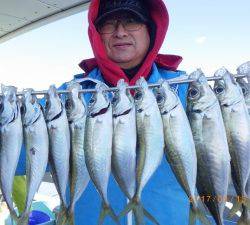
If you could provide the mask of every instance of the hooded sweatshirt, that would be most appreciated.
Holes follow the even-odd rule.
[[[92,0],[90,5],[88,17],[89,23],[89,28],[88,30],[89,38],[93,51],[95,58],[84,60],[78,65],[86,72],[85,76],[95,68],[99,67],[100,70],[105,81],[109,84],[115,86],[120,79],[124,79],[129,85],[134,85],[139,78],[143,77],[147,79],[150,74],[152,66],[154,62],[160,67],[169,70],[175,71],[182,60],[182,57],[174,55],[168,55],[158,54],[159,51],[164,41],[169,24],[169,15],[166,6],[162,0],[145,0],[150,10],[151,17],[156,27],[156,31],[155,38],[152,49],[149,52],[141,65],[141,66],[132,79],[129,79],[123,70],[114,62],[109,59],[106,53],[104,44],[102,42],[100,35],[97,31],[94,23],[98,15],[100,0]]]

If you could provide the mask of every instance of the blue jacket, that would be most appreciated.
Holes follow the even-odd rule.
[[[157,220],[162,225],[181,225],[188,224],[189,206],[189,201],[186,195],[177,181],[166,159],[164,157],[161,164],[144,189],[142,195],[142,202],[144,206]],[[75,214],[76,225],[96,225],[100,211],[101,204],[99,195],[91,182],[76,205]],[[111,205],[117,214],[122,211],[126,204],[126,199],[123,193],[121,192],[112,175],[111,174],[108,190],[108,195]],[[156,83],[160,78],[167,79],[175,78],[185,73],[181,71],[170,71],[159,68],[154,64],[151,74],[148,79],[148,83]],[[186,97],[188,85],[186,84],[172,86],[177,92],[184,107],[186,107]],[[25,173],[25,152],[23,148],[18,169],[16,174],[21,175]],[[89,73],[88,77],[99,80],[104,82],[103,78],[98,67]],[[82,85],[83,88],[94,88],[94,84],[91,82],[84,82]],[[110,218],[106,218],[105,225],[110,225],[115,223]],[[87,103],[91,95],[86,93],[85,98]],[[75,80],[82,78],[82,74],[75,76]],[[126,218],[122,218],[121,224],[126,224]],[[60,89],[65,89],[67,84],[63,84]],[[151,224],[148,220],[146,224]]]

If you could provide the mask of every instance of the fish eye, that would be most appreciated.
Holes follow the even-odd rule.
[[[0,103],[0,112],[1,114],[4,110],[4,104]]]
[[[65,103],[65,107],[66,109],[70,109],[72,107],[71,100],[69,99],[67,99]]]
[[[246,87],[242,87],[242,91],[244,96],[246,96],[248,93],[248,89]]]
[[[188,95],[189,98],[194,98],[198,96],[199,94],[199,90],[195,88],[191,88],[190,90],[189,88]]]
[[[141,100],[143,96],[142,92],[139,91],[138,93],[137,91],[134,97],[135,100]]]
[[[94,104],[96,100],[94,99],[96,98],[91,98],[89,102],[89,104]]]
[[[118,96],[114,96],[112,100],[112,104],[114,104],[118,102],[119,98]]]
[[[156,97],[157,104],[158,103],[162,103],[165,99],[163,95],[158,94]]]
[[[214,88],[214,92],[217,94],[220,94],[224,92],[224,87],[220,86],[218,86]]]
[[[31,103],[33,106],[36,102],[36,98],[33,96],[32,95]]]
[[[45,108],[48,109],[50,107],[50,103],[48,99],[45,104]]]
[[[26,112],[26,106],[24,105],[23,104],[20,108],[21,113],[23,116]]]

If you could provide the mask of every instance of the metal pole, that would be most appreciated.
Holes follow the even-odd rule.
[[[166,80],[170,85],[173,84],[179,84],[190,83],[195,81],[195,79],[191,79],[187,78],[183,79],[179,79],[173,78],[175,79],[170,79]],[[96,91],[96,89],[83,89],[78,92],[80,93],[95,93]],[[210,77],[206,77],[207,79],[207,81],[213,81],[222,79],[222,77],[218,76],[214,76]],[[31,93],[34,95],[46,95],[48,91],[44,90],[42,91],[35,91]],[[109,92],[113,92],[118,91],[118,88],[116,87],[109,87],[111,88],[104,89],[104,91]],[[140,86],[136,85],[132,86],[128,86],[127,89],[131,90],[140,88]],[[154,83],[156,84],[149,84],[148,87],[151,88],[158,87],[161,85],[158,83]],[[70,92],[67,90],[58,90],[57,93],[60,94],[66,94]],[[243,78],[247,76],[245,75],[238,74],[233,77],[235,78]],[[23,94],[22,92],[18,92],[17,95],[18,96],[22,96]],[[0,95],[1,96],[2,96],[1,92]]]

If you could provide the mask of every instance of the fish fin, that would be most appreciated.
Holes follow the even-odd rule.
[[[10,211],[10,215],[11,219],[15,221],[16,222],[21,218],[19,217],[18,217],[17,213],[14,211]]]
[[[160,225],[156,219],[145,209],[143,209],[143,212],[145,216],[155,224],[158,225]]]
[[[116,215],[113,209],[108,205],[104,203],[102,203],[102,207],[99,217],[98,221],[98,225],[102,225],[104,222],[105,217],[108,215],[114,220],[116,224],[120,225],[119,219]]]
[[[144,215],[143,210],[143,208],[141,204],[138,204],[134,210],[133,211],[135,220],[135,224],[138,225],[145,225]]]
[[[230,219],[239,211],[241,210],[242,205],[246,207],[246,209],[250,210],[250,199],[248,198],[242,198],[242,200],[241,201],[237,200],[234,201],[233,207],[230,211],[228,217]]]
[[[145,216],[151,221],[155,224],[158,225],[160,225],[159,224],[155,218],[145,209],[143,207],[140,201],[139,201],[135,198],[133,198],[128,204],[123,211],[119,214],[119,218],[126,216],[132,209],[135,219],[136,225],[141,225],[145,224],[144,217]]]
[[[239,219],[237,223],[237,225],[250,225],[250,218],[243,218],[243,217]]]
[[[247,208],[243,205],[243,210],[240,218],[237,223],[239,225],[250,225],[250,215],[249,217],[250,213],[249,215],[248,212]]]
[[[196,216],[194,211],[190,208],[189,215],[189,223],[187,224],[191,225],[195,225],[196,221]]]
[[[189,225],[195,225],[197,219],[201,221],[203,223],[201,224],[207,225],[211,225],[211,223],[204,213],[204,212],[199,209],[200,208],[193,206],[195,205],[190,204],[189,221]]]
[[[229,213],[227,217],[229,219],[233,218],[234,215],[241,209],[242,203],[241,203],[238,201],[234,201],[233,206]]]
[[[132,210],[133,210],[134,206],[135,208],[133,201],[130,201],[126,206],[124,210],[117,216],[120,218],[121,218],[125,216]]]
[[[16,220],[15,221],[17,225],[28,225],[29,221],[29,213],[24,213]]]
[[[247,221],[241,218],[240,218],[237,223],[237,225],[250,225],[250,220],[247,220]]]
[[[68,214],[68,216],[66,224],[70,225],[74,225],[75,223],[74,212],[73,211],[69,211]]]
[[[245,198],[243,201],[243,205],[249,210],[250,210],[250,199],[249,198]]]
[[[68,224],[69,220],[68,222],[68,212],[66,207],[62,205],[61,206],[60,210],[57,216],[56,223],[58,225],[64,225]]]

